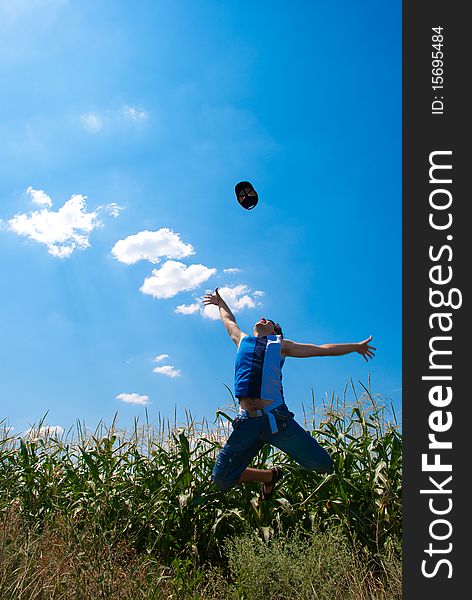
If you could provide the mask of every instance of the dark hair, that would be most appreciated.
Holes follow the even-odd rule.
[[[274,333],[277,335],[281,335],[283,338],[283,334],[282,329],[279,323],[276,322],[271,319],[266,319],[273,324],[274,328]]]

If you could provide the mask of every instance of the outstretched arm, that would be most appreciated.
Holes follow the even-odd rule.
[[[207,293],[202,300],[205,305],[209,305],[213,304],[218,306],[221,320],[232,340],[238,347],[242,338],[246,336],[246,334],[242,332],[237,324],[234,316],[229,308],[218,292],[218,288],[217,287],[213,293]]]
[[[319,345],[298,343],[284,339],[282,346],[282,353],[287,356],[302,358],[320,356],[337,356],[355,352],[359,353],[367,361],[375,356],[375,347],[368,345],[372,338],[371,336],[363,341],[358,343],[336,344],[327,344]]]

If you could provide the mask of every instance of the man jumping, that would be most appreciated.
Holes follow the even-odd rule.
[[[358,343],[314,345],[294,342],[284,338],[280,325],[270,319],[262,318],[254,325],[253,336],[242,332],[237,324],[234,316],[216,288],[214,292],[206,294],[203,299],[204,305],[218,305],[221,320],[231,338],[238,348],[235,365],[234,395],[239,399],[240,414],[233,422],[233,431],[219,454],[211,476],[219,490],[226,491],[238,483],[262,482],[260,499],[268,499],[272,494],[275,484],[283,474],[279,466],[268,470],[247,467],[263,446],[268,443],[282,450],[306,469],[324,473],[331,473],[334,466],[329,455],[306,430],[294,420],[294,414],[288,410],[284,400],[282,384],[282,367],[286,357],[304,358],[319,356],[336,356],[357,352],[367,360],[374,357],[374,347],[369,345],[372,337]]]

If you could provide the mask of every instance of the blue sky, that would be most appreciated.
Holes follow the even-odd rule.
[[[372,334],[378,355],[368,364],[359,356],[286,360],[284,382],[287,403],[298,416],[314,390],[316,400],[343,390],[349,378],[366,383],[370,373],[372,389],[401,408],[401,3],[353,2],[146,1],[0,0],[0,79],[2,111],[0,156],[1,366],[1,417],[19,433],[48,413],[46,424],[67,430],[78,418],[92,428],[101,420],[109,423],[117,411],[119,424],[128,428],[136,417],[183,416],[185,407],[197,418],[214,418],[216,408],[227,403],[236,349],[219,322],[198,303],[206,290],[221,287],[242,329],[249,332],[261,315],[280,321],[289,340],[321,344],[360,341]],[[245,212],[235,201],[234,184],[242,179],[251,181],[259,193],[258,207]]]

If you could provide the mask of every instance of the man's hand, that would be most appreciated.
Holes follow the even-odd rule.
[[[372,335],[364,341],[355,344],[355,351],[362,355],[365,360],[367,361],[375,356],[374,351],[377,349],[374,347],[369,345],[369,343],[372,339]]]
[[[218,306],[220,305],[221,298],[218,291],[218,288],[215,288],[215,291],[212,293],[208,293],[204,296],[202,300],[205,305],[213,305],[211,304]]]
[[[220,317],[227,331],[234,343],[238,346],[243,336],[247,336],[240,329],[233,314],[226,303],[221,297],[217,288],[216,287],[213,293],[209,292],[202,298],[202,302],[206,305],[214,305],[218,306]]]

